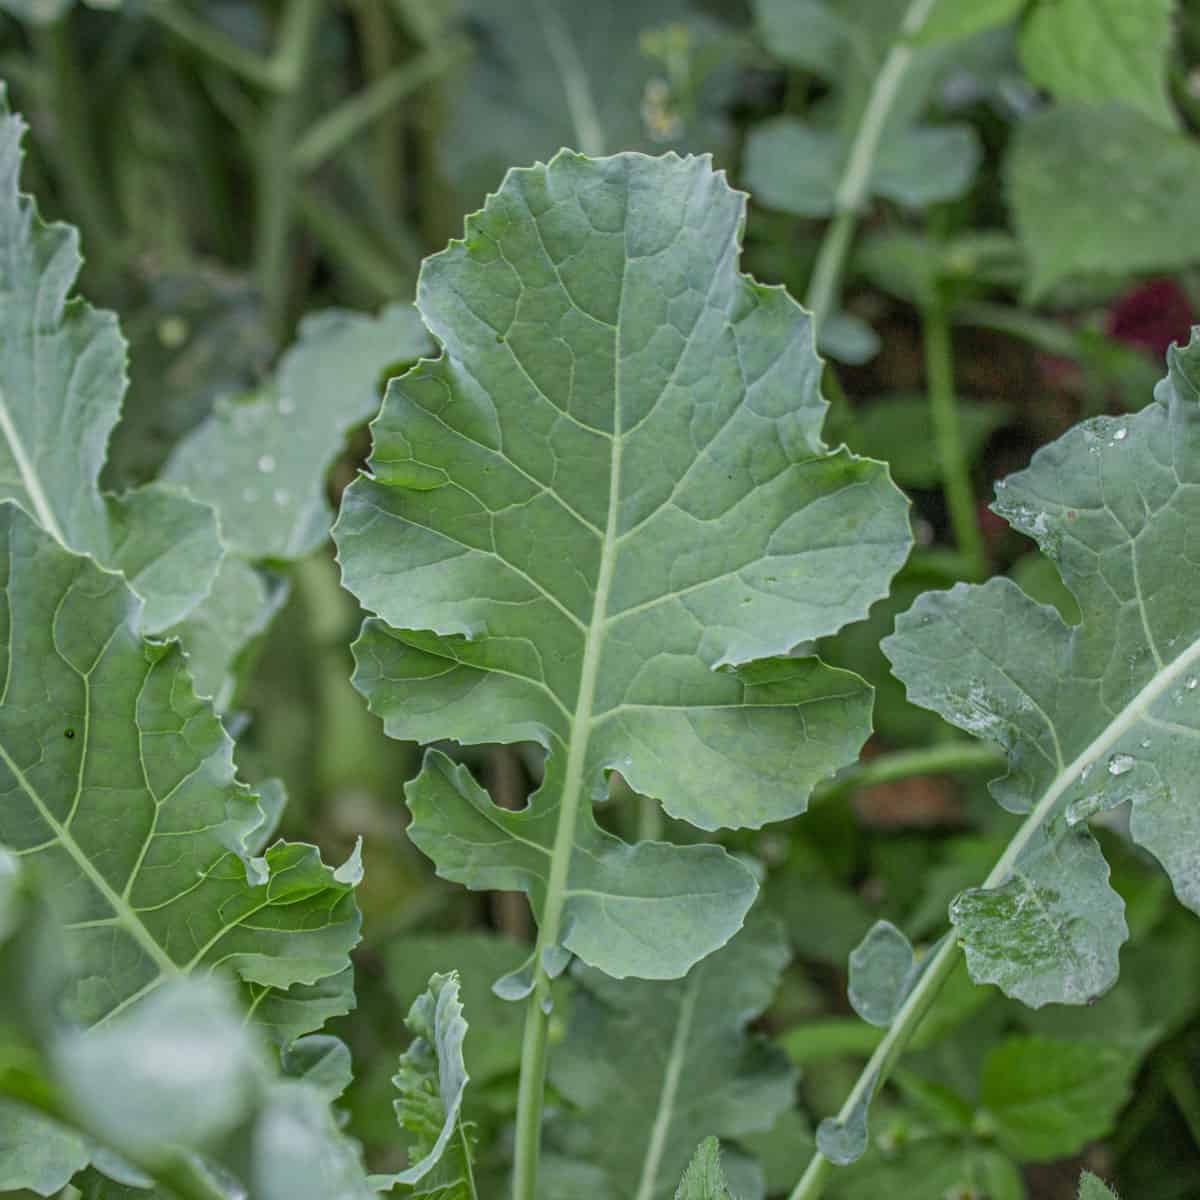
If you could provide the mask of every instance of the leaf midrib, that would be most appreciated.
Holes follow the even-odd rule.
[[[34,509],[34,515],[46,530],[65,546],[66,540],[20,436],[12,419],[4,390],[0,387],[0,429],[8,443],[27,494]]]
[[[700,976],[698,971],[686,984],[666,1065],[655,1118],[643,1163],[636,1200],[652,1200],[669,1129],[674,1115],[675,1105],[692,1026],[696,1002],[698,997]]]
[[[1116,716],[1075,759],[1058,773],[983,883],[983,889],[995,888],[1008,880],[1022,853],[1053,811],[1055,805],[1068,788],[1080,779],[1085,768],[1100,761],[1138,722],[1148,717],[1150,706],[1156,701],[1192,667],[1200,665],[1200,638],[1199,637],[1167,666],[1156,672]]]

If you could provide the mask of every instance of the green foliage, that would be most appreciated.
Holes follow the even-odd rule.
[[[1054,609],[1037,606],[1007,579],[927,594],[903,617],[883,646],[912,698],[967,731],[997,742],[1009,752],[1009,774],[991,786],[996,799],[1011,811],[1031,814],[986,888],[962,893],[950,910],[973,974],[1036,1006],[1051,1001],[1081,1004],[1110,988],[1117,977],[1117,951],[1127,935],[1123,901],[1108,885],[1109,869],[1085,822],[1097,812],[1129,802],[1131,836],[1160,859],[1184,905],[1200,907],[1193,849],[1198,833],[1188,801],[1195,687],[1200,649],[1190,592],[1188,541],[1194,490],[1191,481],[1200,442],[1200,394],[1192,380],[1200,355],[1200,338],[1174,352],[1153,404],[1129,418],[1086,421],[1037,454],[1029,468],[999,484],[996,510],[1052,558],[1081,607],[1080,624],[1067,627]]]
[[[782,291],[756,286],[735,271],[742,202],[702,160],[624,156],[594,161],[562,153],[550,166],[515,172],[467,226],[467,238],[425,264],[418,307],[446,353],[393,383],[373,429],[372,475],[347,489],[336,533],[346,585],[377,615],[356,645],[356,682],[393,737],[466,742],[536,740],[547,750],[545,781],[522,813],[500,811],[465,771],[434,752],[409,792],[413,839],[448,877],[475,887],[529,890],[550,951],[558,943],[614,976],[677,977],[735,932],[756,889],[744,870],[716,848],[645,843],[632,850],[597,827],[587,798],[602,794],[604,771],[618,768],[631,786],[698,828],[751,827],[802,811],[813,784],[857,753],[870,701],[860,682],[809,657],[783,658],[788,649],[863,615],[908,551],[905,506],[880,466],[824,450],[818,433],[823,412],[807,320]]]
[[[710,1136],[700,1144],[686,1170],[675,1193],[675,1200],[732,1200],[721,1169],[719,1141]]]
[[[1109,1188],[1097,1176],[1085,1170],[1081,1175],[1077,1200],[1119,1200],[1117,1194]]]

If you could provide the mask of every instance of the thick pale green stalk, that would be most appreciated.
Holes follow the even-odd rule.
[[[899,29],[896,41],[890,50],[876,79],[852,144],[850,154],[836,193],[834,218],[825,233],[805,300],[818,331],[836,302],[845,261],[859,218],[868,198],[872,170],[886,121],[915,52],[909,40],[924,24],[936,0],[912,0]]]
[[[976,516],[976,504],[963,447],[953,372],[953,353],[949,319],[943,305],[935,302],[923,312],[923,341],[929,402],[942,476],[943,490],[957,547],[967,563],[970,578],[977,581],[985,577],[988,569],[986,551]]]
[[[293,150],[303,119],[305,101],[310,93],[307,78],[314,54],[323,7],[322,0],[290,0],[284,12],[273,69],[283,89],[271,102],[258,152],[255,275],[264,300],[269,325],[277,335],[283,333],[289,292],[288,239],[292,224],[296,178]]]

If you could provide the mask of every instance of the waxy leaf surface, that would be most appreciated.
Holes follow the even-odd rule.
[[[0,695],[0,840],[44,875],[67,925],[63,934],[72,974],[66,1008],[84,1027],[106,1021],[179,976],[220,966],[242,980],[249,1004],[266,1006],[269,1024],[284,1043],[319,1026],[327,1017],[346,1010],[345,988],[330,988],[322,997],[305,990],[342,975],[359,933],[353,894],[356,863],[332,871],[310,845],[277,843],[260,854],[260,834],[268,818],[257,796],[235,779],[230,740],[207,703],[195,697],[179,645],[148,642],[140,634],[140,603],[121,577],[65,550],[12,503],[0,505],[0,580],[5,600],[0,646],[4,685]]]
[[[780,1050],[746,1033],[746,1025],[766,1010],[789,956],[782,930],[772,917],[757,916],[726,946],[676,981],[615,981],[592,969],[578,969],[567,1037],[551,1054],[551,1082],[578,1113],[551,1124],[550,1139],[565,1153],[603,1168],[612,1182],[614,1194],[632,1200],[669,1200],[699,1140],[711,1134],[735,1140],[741,1134],[769,1130],[780,1113],[792,1107],[795,1075]],[[762,1195],[761,1176],[755,1190]]]
[[[1007,578],[924,595],[900,620],[884,647],[911,698],[963,729],[996,742],[1008,752],[1010,772],[991,787],[1002,806],[1030,816],[985,886],[962,894],[950,908],[973,975],[1035,1006],[1048,1002],[1083,1003],[1110,987],[1117,977],[1117,951],[1127,935],[1122,902],[1108,883],[1108,866],[1086,826],[1087,816],[1128,801],[1132,838],[1161,861],[1182,903],[1200,913],[1200,808],[1194,796],[1200,761],[1200,492],[1200,338],[1168,353],[1169,372],[1149,406],[1129,418],[1099,418],[1082,423],[1035,455],[1030,467],[998,485],[995,511],[1038,542],[1078,601],[1081,620],[1068,626],[1055,609],[1034,603]]]
[[[422,741],[538,741],[547,751],[545,780],[523,812],[499,810],[467,775],[436,755],[410,792],[416,816],[410,834],[448,877],[475,887],[517,887],[535,893],[535,909],[561,912],[561,944],[613,975],[677,977],[737,930],[755,889],[745,870],[714,847],[625,846],[597,827],[589,800],[604,795],[610,769],[698,828],[755,827],[802,812],[813,784],[854,757],[869,727],[869,691],[857,677],[787,652],[864,615],[908,552],[907,507],[881,465],[821,445],[820,370],[807,317],[780,289],[758,286],[736,271],[744,200],[702,159],[626,154],[596,161],[563,151],[550,165],[512,171],[482,212],[468,219],[466,239],[425,262],[417,304],[445,353],[392,383],[373,431],[372,475],[348,488],[336,532],[345,583],[380,620],[369,623],[356,647],[356,683],[392,735]]]
[[[99,481],[110,433],[118,421],[125,387],[125,345],[113,314],[99,311],[70,294],[81,264],[77,232],[67,225],[43,223],[33,200],[18,191],[24,121],[9,112],[0,93],[0,499],[12,499],[65,546],[121,572],[144,602],[139,617],[146,632],[160,632],[181,619],[210,591],[223,554],[214,510],[163,484],[152,484],[114,497],[101,492]]]

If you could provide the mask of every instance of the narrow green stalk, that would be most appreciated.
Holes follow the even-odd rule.
[[[460,38],[433,47],[381,77],[316,121],[300,138],[293,151],[292,162],[299,171],[309,172],[321,165],[372,122],[383,116],[399,102],[455,64],[466,59],[470,52],[470,44]]]
[[[100,166],[92,120],[94,109],[74,42],[69,13],[47,25],[30,24],[29,29],[55,124],[55,135],[52,145],[71,208],[78,216],[89,258],[111,258],[116,247],[119,224]]]
[[[391,255],[353,221],[348,218],[328,196],[313,187],[298,190],[295,200],[299,216],[315,238],[321,243],[326,253],[381,300],[391,300],[412,295],[416,270],[407,271],[392,260]]]
[[[177,37],[203,55],[255,85],[270,91],[280,90],[280,80],[273,63],[243,46],[172,0],[149,0],[144,11]]]
[[[949,319],[944,306],[935,301],[923,314],[923,341],[929,401],[942,475],[943,488],[957,547],[967,562],[970,579],[982,580],[988,573],[987,553],[976,516],[976,502],[969,476],[969,467],[964,454],[953,372],[953,353]]]
[[[258,150],[255,274],[264,300],[268,324],[278,337],[282,335],[286,322],[290,275],[288,269],[288,242],[292,224],[297,173],[293,161],[293,150],[303,119],[305,102],[310,92],[307,78],[312,64],[323,7],[322,0],[289,0],[283,16],[273,68],[283,88],[270,104],[263,138]]]
[[[814,789],[809,806],[844,799],[855,792],[873,785],[907,779],[915,776],[960,771],[1003,770],[1007,763],[1003,752],[987,744],[962,740],[948,742],[928,748],[892,752],[853,765]]]
[[[805,301],[818,331],[836,303],[845,262],[860,215],[867,202],[874,163],[886,121],[915,52],[909,40],[924,24],[936,0],[912,0],[881,69],[875,80],[835,196],[835,215],[824,236]]]

